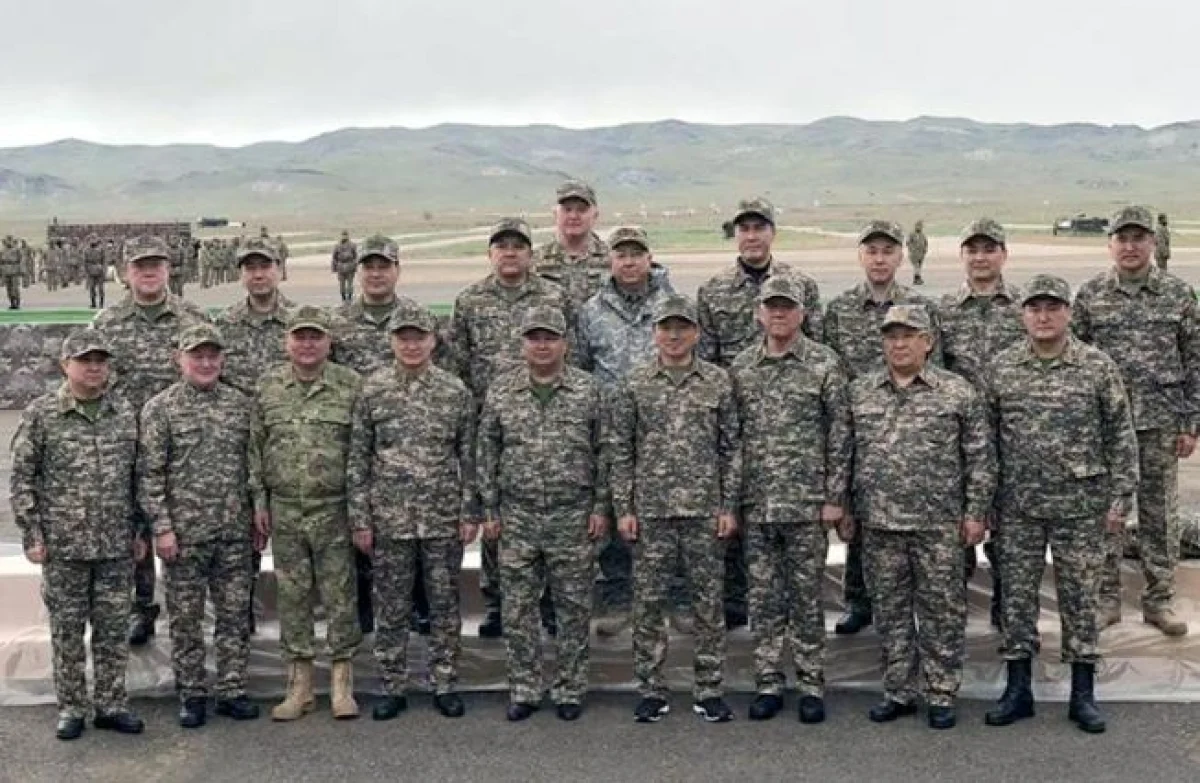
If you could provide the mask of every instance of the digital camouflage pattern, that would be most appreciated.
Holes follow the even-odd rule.
[[[250,484],[255,511],[271,511],[281,630],[281,649],[287,661],[310,660],[315,656],[312,599],[314,586],[319,592],[328,622],[328,644],[333,661],[350,659],[362,638],[357,616],[354,570],[347,513],[346,470],[352,412],[362,387],[360,377],[352,369],[326,362],[321,375],[309,386],[298,381],[290,364],[274,368],[263,377],[253,407],[250,446]],[[328,329],[328,317],[316,308],[297,308],[288,328],[300,328],[309,323]]]
[[[918,274],[923,266],[928,249],[928,239],[923,231],[923,227],[918,223],[906,238],[905,245],[910,263]]]
[[[597,383],[585,372],[565,366],[546,402],[536,397],[529,369],[521,367],[497,379],[489,389],[480,419],[477,451],[480,493],[486,517],[501,522],[499,558],[511,698],[513,702],[540,703],[542,662],[539,602],[548,584],[558,626],[556,658],[558,669],[551,695],[556,703],[580,703],[586,693],[595,550],[588,536],[588,515],[607,514],[609,505],[604,471],[601,396]],[[532,310],[522,329],[539,328],[546,315],[559,316],[553,307],[547,315]]]
[[[843,361],[851,379],[880,370],[883,366],[883,351],[880,330],[888,310],[894,305],[921,305],[929,311],[935,347],[929,360],[941,364],[940,331],[933,301],[894,280],[883,297],[876,299],[865,281],[840,294],[828,303],[823,316],[821,341],[832,349]]]
[[[557,237],[536,250],[534,271],[536,275],[561,287],[567,294],[574,308],[579,309],[600,290],[610,272],[609,246],[598,236],[593,233],[589,239],[586,253],[578,256],[569,254]]]
[[[763,333],[756,316],[757,300],[761,284],[747,274],[737,261],[730,268],[717,274],[701,286],[697,295],[697,308],[702,337],[697,351],[700,358],[727,368],[741,352],[754,344]],[[822,320],[818,284],[813,278],[781,261],[771,259],[768,265],[767,277],[773,274],[786,274],[795,278],[804,292],[803,303],[805,311],[803,330],[810,339],[820,340],[822,335]]]
[[[1178,460],[1175,455],[1175,436],[1181,432],[1195,432],[1200,420],[1200,329],[1197,325],[1195,294],[1187,283],[1151,265],[1143,279],[1122,281],[1114,267],[1084,283],[1077,292],[1071,320],[1076,335],[1108,354],[1121,370],[1139,440],[1138,534],[1146,585],[1142,597],[1143,608],[1154,612],[1169,607],[1174,595],[1174,570],[1177,562],[1179,534],[1177,510]],[[1119,562],[1123,545],[1121,534],[1110,535],[1105,570],[1101,583],[1102,603],[1119,601]],[[1123,211],[1113,217],[1130,225],[1154,224],[1148,209]]]
[[[1025,333],[1021,318],[1021,290],[1002,281],[996,291],[988,293],[974,293],[965,281],[955,293],[943,296],[938,305],[937,312],[943,361],[945,368],[959,375],[978,388],[983,382],[984,369],[989,361],[1004,349],[1025,338]]]
[[[62,382],[62,373],[58,359],[60,346],[67,335],[80,329],[76,324],[0,324],[0,410],[22,410],[38,397],[55,391]]]
[[[225,365],[221,379],[247,396],[254,396],[259,381],[268,369],[287,361],[285,346],[286,327],[291,311],[297,304],[277,291],[274,307],[266,313],[259,313],[251,309],[247,297],[238,301],[218,315],[215,320],[225,342]]]
[[[1159,223],[1154,229],[1156,244],[1154,257],[1156,264],[1160,270],[1166,271],[1171,257],[1171,232],[1166,219],[1166,215],[1160,215]]]
[[[376,371],[392,366],[395,361],[391,343],[390,319],[394,313],[401,309],[421,308],[420,304],[410,298],[396,295],[389,309],[379,314],[373,314],[361,296],[340,306],[336,311],[335,338],[332,360],[353,369],[365,378]]]
[[[664,298],[673,293],[666,268],[653,266],[646,291],[634,294],[621,290],[611,278],[605,281],[597,294],[587,301],[579,312],[577,334],[581,367],[591,372],[606,392],[612,392],[635,366],[652,360],[656,354],[653,338],[653,313]]]
[[[354,284],[358,262],[358,253],[357,246],[344,233],[341,239],[334,247],[331,256],[331,269],[338,277],[340,298],[344,302],[349,302],[353,298]]]
[[[782,696],[787,680],[782,663],[786,644],[791,648],[801,695],[822,696],[824,688],[825,632],[821,590],[829,538],[819,516],[823,504],[847,505],[853,444],[847,378],[834,351],[801,335],[782,357],[768,356],[763,342],[738,356],[731,370],[741,420],[744,477],[741,498],[749,582],[749,612],[754,642],[755,679],[758,692]]]

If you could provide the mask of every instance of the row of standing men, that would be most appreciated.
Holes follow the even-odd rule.
[[[520,364],[521,341],[512,328],[535,304],[561,312],[564,336],[578,364],[592,370],[600,394],[616,408],[612,381],[644,359],[655,355],[654,313],[670,295],[665,272],[654,265],[645,233],[633,228],[614,231],[611,251],[604,255],[586,220],[560,222],[560,238],[539,253],[538,275],[531,274],[532,244],[529,228],[518,220],[502,222],[488,242],[494,273],[460,295],[443,349],[446,361],[465,382],[474,406],[481,404],[494,377],[522,377],[507,372]],[[835,363],[841,372],[855,378],[850,352],[879,344],[878,331],[888,307],[906,302],[908,292],[893,279],[901,256],[899,227],[881,220],[864,228],[859,250],[867,281],[820,309],[814,280],[772,258],[769,248],[774,237],[774,215],[769,203],[759,199],[743,202],[736,219],[740,257],[734,266],[701,288],[695,318],[698,357],[723,365],[761,340],[757,307],[762,285],[773,278],[785,278],[801,301],[803,328],[808,338],[818,337],[837,353],[837,338],[842,329],[865,328],[868,340],[847,340]],[[1080,304],[1085,298],[1118,293],[1138,307],[1124,314],[1115,302],[1104,302],[1091,339],[1133,339],[1134,350],[1119,351],[1119,342],[1107,347],[1128,374],[1130,359],[1151,372],[1151,386],[1142,378],[1126,378],[1139,435],[1152,445],[1164,445],[1170,436],[1173,458],[1194,443],[1193,411],[1195,354],[1194,297],[1181,294],[1181,281],[1138,265],[1134,254],[1121,248],[1144,248],[1144,209],[1131,208],[1111,239],[1115,268],[1082,290],[1076,300],[1075,324],[1085,323]],[[204,319],[198,310],[163,292],[166,274],[159,249],[149,241],[130,243],[127,252],[131,299],[98,315],[94,328],[111,346],[117,388],[138,407],[176,379],[171,359],[180,329]],[[964,230],[963,245],[969,279],[956,299],[961,314],[918,300],[907,311],[914,331],[928,335],[932,351],[948,368],[977,383],[967,372],[981,369],[985,357],[998,351],[997,336],[968,316],[968,306],[996,320],[980,319],[983,326],[1008,330],[1007,345],[1020,337],[1021,298],[999,276],[1007,252],[1003,231],[994,221],[980,220]],[[265,366],[279,358],[289,305],[276,289],[278,259],[268,244],[252,242],[238,255],[249,297],[221,315],[221,343],[228,347],[223,377],[236,388],[253,390]],[[396,309],[413,304],[394,293],[399,264],[398,248],[386,238],[374,237],[365,241],[360,256],[364,297],[348,306],[328,326],[334,358],[350,366],[370,355],[376,369],[389,363],[388,326]],[[1150,583],[1143,601],[1146,618],[1170,634],[1181,632],[1170,606],[1173,588],[1169,567],[1170,515],[1160,528],[1166,541],[1163,563],[1151,556],[1146,565]],[[569,183],[559,192],[561,213],[595,217],[595,195],[584,184]],[[488,622],[501,625],[500,602],[504,557],[488,556],[485,546],[485,583],[490,603]],[[284,452],[311,455],[314,461],[292,478],[320,479],[330,463],[298,432]],[[587,225],[584,255],[568,255],[562,225]],[[729,717],[719,696],[697,692],[696,707],[709,719]],[[1156,500],[1141,485],[1138,492],[1142,528],[1153,534]],[[145,629],[154,589],[139,577],[137,617]],[[651,720],[660,715],[652,679],[638,713]],[[760,717],[777,710],[776,695],[767,685],[755,711]],[[911,708],[913,683],[905,681],[908,691],[889,690],[890,704]],[[291,655],[292,683],[304,684],[304,655]],[[284,716],[311,703],[291,688]],[[1165,485],[1174,478],[1161,454],[1150,456],[1162,464],[1155,479]],[[871,514],[849,505],[845,518],[865,515],[865,524],[851,527],[870,529]],[[195,721],[198,696],[183,699],[188,721]],[[13,496],[35,506],[39,493],[27,487]],[[1079,476],[1118,486],[1102,478],[1117,467]],[[288,498],[284,483],[280,497],[299,501],[301,517],[310,495]],[[336,423],[313,411],[298,421]],[[212,577],[213,563],[205,563],[198,573],[199,582]],[[607,575],[619,580],[623,573],[619,555]],[[17,517],[30,522],[27,534],[38,529],[28,508]],[[63,719],[78,720],[78,703],[69,704]],[[533,704],[527,699],[514,699],[518,716]],[[544,565],[527,572],[555,581]],[[517,486],[546,487],[545,476]],[[736,522],[713,522],[728,535]],[[1174,388],[1164,389],[1165,372],[1173,372]],[[697,616],[697,633],[714,625]],[[1123,274],[1122,258],[1133,268],[1133,276]],[[872,372],[880,367],[883,351],[880,345]],[[1140,449],[1144,480],[1148,455]],[[267,492],[268,503],[273,511],[277,497]],[[605,550],[619,549],[619,535]],[[1146,317],[1146,306],[1152,307],[1157,318]],[[951,709],[931,698],[931,707]],[[926,313],[927,328],[922,329],[920,312]],[[948,720],[942,711],[935,722],[944,723]],[[736,583],[737,567],[727,569]],[[604,279],[600,263],[612,274]],[[435,567],[425,576],[432,584]],[[143,522],[134,524],[140,530],[150,526]],[[756,632],[770,624],[755,623]],[[1102,599],[1120,598],[1101,592]],[[635,613],[635,637],[640,626]]]

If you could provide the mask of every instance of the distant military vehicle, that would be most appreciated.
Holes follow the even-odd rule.
[[[197,226],[203,228],[210,228],[227,227],[230,223],[229,219],[224,217],[199,217],[196,222]]]
[[[1084,212],[1072,217],[1065,217],[1057,219],[1052,227],[1052,234],[1056,236],[1061,234],[1070,235],[1093,235],[1106,233],[1109,225],[1109,219],[1101,217],[1089,217]]]

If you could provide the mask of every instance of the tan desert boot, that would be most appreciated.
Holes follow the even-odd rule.
[[[1144,622],[1156,627],[1165,635],[1174,637],[1187,635],[1189,629],[1187,623],[1179,619],[1171,607],[1159,611],[1144,610]]]
[[[313,686],[313,661],[293,661],[289,666],[289,676],[288,689],[284,700],[272,709],[271,716],[274,721],[295,721],[314,709]]]
[[[353,719],[359,717],[359,709],[353,694],[353,666],[350,660],[332,661],[331,692],[331,708],[334,719]]]

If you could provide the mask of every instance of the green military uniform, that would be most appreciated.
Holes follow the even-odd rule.
[[[785,645],[790,646],[800,696],[824,697],[825,627],[821,598],[829,538],[820,518],[822,505],[846,506],[848,498],[852,451],[848,381],[835,351],[800,334],[782,356],[769,355],[765,342],[744,351],[731,367],[742,428],[743,472],[741,507],[748,563],[750,622],[755,641],[754,654],[755,678],[758,693],[781,698],[788,681],[784,663]],[[802,290],[785,277],[776,277],[765,282],[759,299],[786,298],[801,306]]]
[[[1166,214],[1160,213],[1158,217],[1158,224],[1155,228],[1155,236],[1156,244],[1154,256],[1156,264],[1160,270],[1166,271],[1171,257],[1171,234]]]
[[[560,238],[556,237],[535,251],[534,274],[559,286],[565,291],[574,309],[578,310],[586,302],[597,293],[610,272],[609,245],[593,232],[589,237],[587,247],[584,253],[576,255],[569,253]],[[594,190],[587,184],[576,181],[567,181],[556,190],[557,203],[572,199],[579,199],[594,207],[598,205]]]
[[[338,277],[340,299],[344,302],[349,302],[353,299],[354,281],[358,263],[358,254],[356,246],[349,238],[347,233],[343,232],[341,239],[332,251],[331,264],[332,270]]]
[[[34,400],[23,413],[12,442],[10,498],[14,519],[26,551],[44,545],[46,554],[42,569],[42,595],[49,615],[55,688],[61,718],[84,719],[89,706],[86,684],[85,627],[91,626],[90,646],[94,670],[92,704],[98,716],[129,711],[125,682],[128,647],[126,636],[132,581],[132,543],[137,532],[134,527],[134,481],[138,427],[136,410],[122,397],[108,390],[95,402],[76,400],[65,381],[57,391]],[[65,359],[111,350],[98,332],[83,329],[64,340],[62,355]]]
[[[906,237],[905,244],[909,260],[913,268],[913,285],[920,285],[924,283],[922,275],[923,266],[928,249],[928,239],[923,230],[923,225],[922,221],[917,221],[912,232]]]
[[[20,251],[12,236],[6,236],[0,246],[0,277],[3,281],[9,303],[9,309],[20,309],[21,301],[21,281],[22,275]]]
[[[100,244],[99,238],[93,235],[89,240],[82,252],[83,269],[86,279],[86,284],[91,308],[105,308],[105,280],[108,264],[104,248]]]

